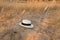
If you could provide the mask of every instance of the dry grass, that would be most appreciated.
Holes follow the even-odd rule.
[[[18,0],[17,1],[17,2],[13,0],[11,3],[11,0],[4,0],[6,1],[0,0],[0,40],[60,40],[60,4],[55,2],[33,2],[23,3],[19,3]],[[32,20],[33,24],[34,24],[34,28],[32,29],[30,29],[24,28],[18,25],[19,22],[23,19],[26,18]]]

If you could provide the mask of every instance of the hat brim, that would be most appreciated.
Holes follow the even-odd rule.
[[[19,25],[24,27],[27,28],[33,28],[35,26],[32,24],[29,26],[23,25],[20,21],[19,24]]]

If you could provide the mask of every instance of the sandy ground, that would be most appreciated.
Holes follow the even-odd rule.
[[[2,1],[0,0],[0,40],[60,40],[60,3],[56,2],[30,2],[26,3],[14,2]],[[34,28],[30,29],[25,28],[19,25],[18,23],[23,19],[25,19],[26,18],[32,20],[33,25],[34,23]]]

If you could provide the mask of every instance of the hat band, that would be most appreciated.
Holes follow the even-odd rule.
[[[23,25],[30,26],[32,24],[28,24],[22,23]]]

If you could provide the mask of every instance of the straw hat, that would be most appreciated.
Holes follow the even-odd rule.
[[[26,28],[33,28],[34,26],[30,20],[26,19],[22,20],[22,22],[19,22],[19,25]]]

